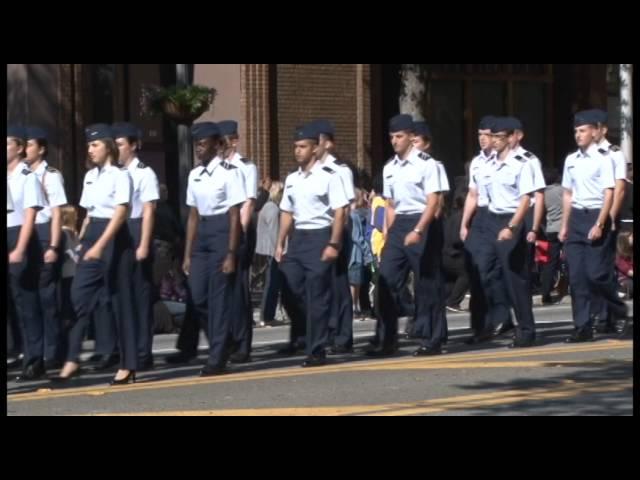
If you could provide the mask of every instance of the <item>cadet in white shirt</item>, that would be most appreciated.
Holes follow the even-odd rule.
[[[338,258],[334,264],[333,271],[331,310],[329,325],[329,347],[326,354],[331,355],[351,353],[353,344],[353,304],[348,275],[348,267],[352,248],[351,221],[349,205],[345,209],[345,227],[343,231],[342,247]],[[325,119],[317,119],[309,123],[318,136],[318,150],[317,154],[319,164],[331,168],[340,178],[346,197],[351,204],[355,197],[353,173],[347,163],[337,158],[333,155],[335,147],[335,129],[333,124]]]
[[[612,234],[610,213],[615,185],[614,162],[610,155],[604,155],[595,143],[598,116],[590,110],[576,113],[574,121],[576,142],[579,148],[576,152],[568,156],[565,162],[562,185],[565,189],[562,224],[559,239],[564,245],[570,273],[570,281],[575,332],[566,340],[570,343],[589,341],[593,339],[593,320],[590,315],[592,298],[600,295],[607,303],[608,312],[617,320],[626,321],[627,307],[619,298],[614,284],[611,280],[612,269],[615,259],[608,242]]]
[[[85,209],[87,213],[78,264],[71,288],[71,297],[77,320],[69,332],[67,360],[59,376],[53,380],[59,382],[67,381],[80,374],[79,357],[90,316],[106,287],[114,309],[120,344],[120,368],[110,384],[135,382],[135,371],[137,366],[136,338],[130,339],[132,317],[131,306],[122,294],[130,286],[119,274],[130,247],[130,239],[125,225],[132,194],[132,182],[127,170],[118,167],[119,152],[114,140],[111,126],[104,124],[94,124],[85,129],[89,160],[94,167],[85,174],[79,205]]]
[[[490,250],[494,239],[488,237],[487,230],[489,197],[487,190],[492,178],[497,162],[491,135],[491,128],[496,116],[485,116],[480,121],[478,127],[478,140],[481,151],[471,161],[468,174],[469,178],[468,191],[463,213],[460,236],[464,243],[470,280],[470,323],[474,335],[467,340],[468,345],[492,339],[495,333],[494,326],[511,325],[510,309],[501,281],[501,270],[497,264],[488,264],[483,271],[484,275],[496,279],[492,283],[480,278],[479,261],[485,251]],[[490,284],[497,288],[489,289]]]
[[[22,381],[34,380],[43,376],[45,372],[43,353],[44,347],[44,338],[42,325],[38,313],[38,266],[41,260],[35,229],[36,213],[44,207],[45,201],[42,189],[36,177],[23,161],[26,154],[26,130],[19,126],[7,126],[7,184],[12,196],[13,211],[7,213],[7,240],[9,283],[9,296],[14,305],[17,326],[22,342],[24,356],[22,373],[17,380]],[[12,333],[15,340],[19,340],[18,335]]]
[[[445,196],[450,191],[450,187],[446,170],[443,163],[434,159],[437,165],[440,184],[439,205],[434,219],[431,224],[426,247],[429,257],[429,266],[426,270],[426,275],[436,286],[437,298],[440,303],[433,307],[432,314],[446,318],[446,288],[442,264],[442,252],[444,244],[444,223],[443,212],[445,204]],[[428,155],[431,148],[432,136],[430,128],[425,121],[414,121],[414,130],[413,147]],[[429,312],[417,312],[416,321],[411,332],[414,337],[423,337],[425,326],[422,322],[429,316]],[[421,301],[416,307],[425,306]]]
[[[224,159],[239,170],[244,184],[246,199],[240,210],[240,220],[242,231],[238,253],[238,267],[233,279],[231,316],[232,320],[232,353],[230,357],[230,363],[245,363],[251,360],[250,356],[253,333],[253,313],[251,301],[250,282],[250,271],[256,244],[256,224],[253,217],[257,195],[258,170],[254,162],[238,153],[239,138],[237,121],[226,120],[217,123],[225,144],[224,151],[220,153]]]
[[[442,189],[438,165],[434,159],[412,146],[414,126],[410,115],[402,114],[390,119],[389,130],[391,143],[396,154],[393,160],[386,165],[383,170],[384,196],[388,201],[388,233],[381,260],[378,290],[380,315],[377,324],[377,345],[366,353],[370,356],[382,356],[393,355],[397,350],[397,331],[401,291],[408,266],[414,272],[416,312],[419,317],[425,315],[424,319],[418,318],[415,324],[423,326],[422,331],[417,333],[422,337],[422,345],[413,355],[435,355],[441,353],[441,344],[446,338],[446,322],[442,315],[437,314],[438,305],[437,284],[428,276],[432,256],[425,248],[432,233],[432,223],[440,205],[439,196]]]
[[[301,366],[310,367],[324,364],[326,360],[326,348],[328,341],[328,324],[330,313],[332,268],[340,253],[343,236],[345,207],[349,204],[344,192],[344,188],[337,173],[333,168],[321,165],[317,160],[318,146],[318,136],[315,127],[308,125],[297,129],[294,135],[295,155],[299,168],[287,177],[282,201],[280,205],[281,213],[280,229],[275,256],[284,275],[286,286],[298,301],[306,306],[306,359]],[[286,255],[284,251],[287,239],[289,239]]]
[[[45,196],[45,207],[38,212],[36,219],[36,231],[39,242],[40,251],[39,288],[39,314],[38,319],[42,322],[45,339],[43,352],[47,369],[61,366],[64,359],[62,349],[62,328],[60,314],[58,306],[58,290],[60,285],[64,247],[61,218],[61,207],[67,203],[62,174],[54,168],[49,166],[45,159],[48,149],[48,135],[46,131],[37,127],[27,127],[26,162],[37,178]]]
[[[527,211],[524,221],[524,226],[526,234],[527,248],[527,260],[530,270],[534,268],[535,242],[539,237],[544,214],[544,191],[546,184],[542,171],[541,163],[538,157],[521,146],[521,142],[524,137],[524,132],[522,123],[517,117],[506,117],[507,123],[507,127],[515,133],[509,137],[511,154],[514,158],[520,162],[524,162],[528,165],[533,184],[536,190],[531,197],[530,207]],[[513,323],[511,322],[501,328],[504,330],[509,330],[514,328]]]
[[[530,284],[530,272],[527,253],[525,219],[535,187],[529,164],[524,159],[518,160],[513,156],[509,146],[514,134],[513,125],[509,118],[499,117],[494,121],[491,129],[494,147],[497,157],[491,180],[487,187],[489,202],[489,212],[486,227],[488,246],[487,250],[481,252],[479,262],[480,277],[485,284],[485,291],[500,288],[507,292],[509,302],[514,310],[518,325],[515,339],[509,348],[531,347],[535,339],[535,327],[532,308],[532,298]],[[503,276],[499,279],[492,268],[498,262]],[[495,332],[499,325],[491,325]],[[488,270],[493,270],[493,275]]]
[[[598,124],[595,133],[595,141],[601,154],[611,157],[614,162],[614,177],[616,184],[614,189],[613,200],[610,215],[612,222],[612,233],[609,243],[609,248],[616,254],[618,232],[620,224],[620,211],[626,195],[627,162],[624,155],[619,146],[611,144],[606,137],[608,130],[607,124],[608,120],[608,115],[605,111],[598,109],[588,111],[597,116]],[[592,299],[590,312],[594,319],[596,330],[601,333],[611,332],[615,330],[615,320],[609,315],[606,307],[607,303],[601,296],[595,295]],[[618,284],[615,263],[612,267],[611,279],[617,290]]]
[[[240,207],[246,200],[246,192],[240,170],[222,159],[220,155],[224,146],[217,123],[209,122],[193,124],[191,131],[196,157],[202,163],[189,173],[186,202],[190,209],[188,221],[183,270],[189,277],[190,292],[196,316],[208,325],[209,357],[206,365],[201,371],[200,376],[220,375],[225,371],[229,353],[227,347],[231,337],[232,320],[231,315],[232,274],[236,273],[238,249],[241,234]]]
[[[534,185],[536,190],[532,198],[530,207],[525,218],[525,226],[527,234],[527,241],[531,246],[529,249],[530,261],[533,265],[534,247],[535,243],[539,235],[544,213],[544,191],[546,185],[542,171],[541,162],[537,156],[521,146],[521,142],[524,137],[524,132],[522,122],[517,118],[508,116],[509,126],[514,131],[514,135],[510,137],[511,141],[510,148],[514,157],[519,161],[525,161],[529,164]]]
[[[132,260],[131,293],[131,300],[135,322],[138,358],[138,370],[147,370],[153,367],[152,345],[153,341],[153,234],[156,203],[159,198],[159,186],[157,177],[152,168],[140,161],[137,156],[140,146],[141,134],[138,126],[125,122],[112,125],[113,131],[120,157],[119,163],[127,169],[132,180],[133,191],[127,224],[131,239],[134,256]]]

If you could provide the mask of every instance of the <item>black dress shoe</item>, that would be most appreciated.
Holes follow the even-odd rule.
[[[307,356],[302,364],[302,367],[305,368],[321,366],[326,364],[326,356],[323,354],[319,355],[313,355]]]
[[[493,332],[485,332],[475,335],[474,335],[466,340],[465,344],[469,345],[473,345],[490,341],[494,339],[495,337],[495,333]]]
[[[30,381],[37,380],[41,378],[46,375],[46,371],[44,366],[44,362],[40,360],[26,366],[21,375],[16,377],[15,381],[18,382]]]
[[[440,346],[435,346],[431,347],[421,346],[420,348],[415,351],[414,350],[413,356],[433,356],[442,354],[442,351]]]
[[[7,361],[7,369],[15,369],[21,367],[23,362],[23,359],[18,357],[11,360]]]
[[[136,372],[132,370],[127,374],[127,376],[119,380],[115,378],[110,381],[110,385],[112,386],[117,385],[124,385],[130,383],[136,383]]]
[[[239,364],[250,363],[252,360],[250,355],[248,354],[243,353],[239,352],[238,352],[231,354],[229,357],[229,361],[234,364]]]
[[[512,349],[517,348],[525,348],[532,347],[536,344],[534,339],[523,339],[517,338],[507,347]]]
[[[594,339],[593,333],[592,329],[585,329],[580,331],[576,330],[572,335],[565,340],[565,343],[579,343],[593,341]]]
[[[284,356],[294,356],[298,353],[302,351],[301,350],[296,344],[288,344],[288,345],[284,347],[279,349],[276,353],[279,355]]]
[[[365,355],[371,357],[386,357],[395,355],[398,351],[397,347],[393,346],[379,347],[371,348],[365,351]]]
[[[110,355],[105,357],[99,362],[94,366],[90,369],[95,372],[101,372],[109,369],[119,364],[120,363],[120,359],[119,355]]]
[[[515,329],[515,325],[512,323],[504,323],[495,328],[494,333],[495,336],[499,336],[504,334]]]
[[[179,351],[167,356],[165,360],[166,363],[174,365],[181,364],[185,364],[189,363],[197,357],[197,355]]]
[[[327,355],[335,355],[348,354],[353,352],[353,348],[352,347],[340,346],[331,346],[327,351]]]
[[[99,362],[103,359],[104,356],[103,355],[98,353],[94,353],[89,357],[88,362],[94,363]]]
[[[207,363],[202,369],[200,373],[200,377],[204,377],[221,375],[227,373],[226,365],[211,365]]]
[[[54,359],[50,359],[45,361],[45,369],[48,370],[54,370],[62,368],[64,362],[59,360]]]

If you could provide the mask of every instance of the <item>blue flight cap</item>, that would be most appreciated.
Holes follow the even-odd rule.
[[[413,132],[414,127],[414,123],[412,117],[407,114],[400,114],[393,117],[389,122],[389,132],[392,133],[402,131],[408,131]]]
[[[202,122],[195,124],[191,127],[191,132],[193,140],[196,141],[206,138],[213,137],[220,137],[220,130],[217,124],[213,122]]]
[[[220,135],[224,136],[231,135],[237,135],[238,129],[238,123],[233,120],[226,120],[218,122],[218,126],[220,131]]]
[[[85,128],[86,141],[89,142],[108,138],[113,139],[113,132],[111,128],[108,124],[101,123],[91,125]]]

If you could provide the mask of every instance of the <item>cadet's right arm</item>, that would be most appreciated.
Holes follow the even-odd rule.
[[[469,225],[472,218],[476,210],[477,206],[477,199],[478,195],[475,189],[470,188],[467,195],[465,202],[461,224],[460,237],[463,242],[467,240]]]
[[[198,213],[197,208],[191,206],[189,213],[186,236],[184,257],[183,262],[183,270],[186,275],[189,275],[190,271],[190,263],[193,245],[194,240],[196,235],[198,219]]]

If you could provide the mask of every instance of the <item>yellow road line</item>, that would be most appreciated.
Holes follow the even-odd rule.
[[[542,347],[524,351],[511,350],[488,353],[465,353],[423,358],[416,357],[334,364],[310,369],[295,367],[244,372],[231,372],[230,374],[216,377],[193,377],[174,380],[152,381],[117,387],[90,387],[66,388],[57,390],[45,388],[35,392],[28,393],[10,394],[6,398],[10,402],[51,399],[83,395],[99,395],[156,389],[175,388],[222,383],[285,378],[323,374],[397,369],[450,368],[464,368],[463,363],[469,361],[477,363],[483,360],[495,360],[526,357],[626,349],[632,346],[632,341],[607,340],[598,343],[546,348]],[[458,367],[452,365],[457,363]]]
[[[570,398],[587,394],[617,392],[632,388],[632,382],[627,380],[584,383],[577,383],[567,380],[558,385],[549,387],[529,389],[519,389],[441,398],[415,402],[372,405],[267,408],[175,411],[145,412],[133,412],[110,414],[97,414],[101,416],[260,416],[322,416],[359,415],[382,416],[401,416],[447,412],[455,410],[465,410],[515,404],[530,401],[546,401]]]

